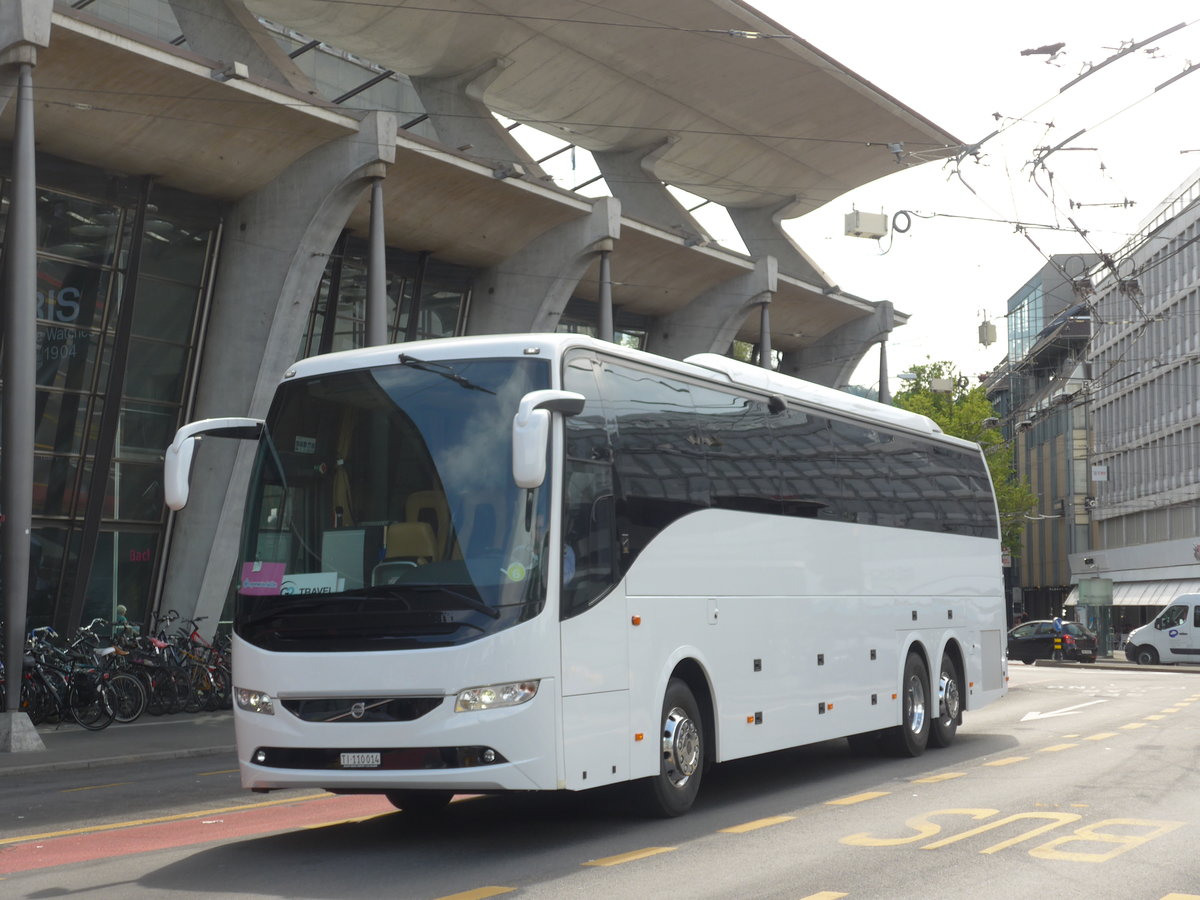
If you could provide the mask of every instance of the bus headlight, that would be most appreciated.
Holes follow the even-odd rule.
[[[243,688],[235,688],[234,693],[238,707],[246,711],[269,715],[274,715],[273,699],[266,692]]]
[[[464,689],[458,693],[454,712],[462,712],[515,706],[527,702],[536,695],[540,682],[539,680],[500,684]]]

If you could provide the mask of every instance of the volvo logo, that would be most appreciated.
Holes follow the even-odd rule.
[[[365,703],[361,701],[357,701],[350,706],[350,713],[351,717],[357,720],[361,719],[364,716],[366,709]]]

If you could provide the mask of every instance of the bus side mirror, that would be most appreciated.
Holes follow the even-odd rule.
[[[185,425],[178,430],[164,457],[164,496],[167,506],[174,511],[185,507],[188,500],[190,474],[197,438],[206,434],[214,436],[256,440],[262,434],[263,420],[239,417],[226,417],[201,420]]]
[[[585,397],[580,393],[557,390],[540,390],[531,392],[523,397],[513,421],[512,432],[512,468],[514,481],[518,487],[529,489],[538,487],[544,482],[546,471],[546,454],[550,431],[550,412],[558,412],[564,415],[576,415],[584,409]]]

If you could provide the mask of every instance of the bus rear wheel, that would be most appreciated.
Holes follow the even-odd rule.
[[[954,659],[947,655],[942,658],[938,681],[936,716],[932,719],[929,737],[929,743],[936,747],[948,747],[953,743],[962,714],[962,693],[957,664]]]
[[[929,741],[930,729],[930,695],[928,670],[922,658],[916,653],[910,653],[906,660],[901,687],[902,713],[901,724],[885,730],[883,737],[884,750],[890,755],[901,757],[917,757],[923,753]]]
[[[660,773],[643,782],[644,810],[650,815],[658,817],[676,817],[688,811],[694,803],[699,789],[705,763],[706,749],[703,725],[698,705],[691,690],[682,679],[671,679],[664,696],[660,733]]]

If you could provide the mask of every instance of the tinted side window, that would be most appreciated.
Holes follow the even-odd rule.
[[[886,449],[892,435],[857,424],[833,419],[830,430],[833,444],[832,492],[838,499],[842,521],[895,526],[904,526],[903,506],[899,506],[886,464]]]
[[[837,512],[828,497],[829,478],[833,465],[831,436],[828,419],[789,407],[769,420],[780,470],[780,493],[782,501],[782,512],[786,515],[805,517],[833,518]]]
[[[566,452],[564,478],[561,618],[568,618],[588,609],[602,598],[616,582],[612,456],[604,406],[596,382],[593,359],[584,353],[567,358],[564,368],[564,389],[584,394],[587,399],[582,414],[565,417]]]
[[[691,385],[657,372],[603,360],[600,373],[600,386],[609,414],[616,424],[614,434],[616,513],[621,568],[623,572],[657,533],[684,515],[707,507],[709,490],[701,437],[697,428]]]
[[[715,508],[778,514],[781,510],[778,466],[765,401],[698,386],[691,389],[700,427],[701,442],[704,447],[709,475],[711,505]]]

